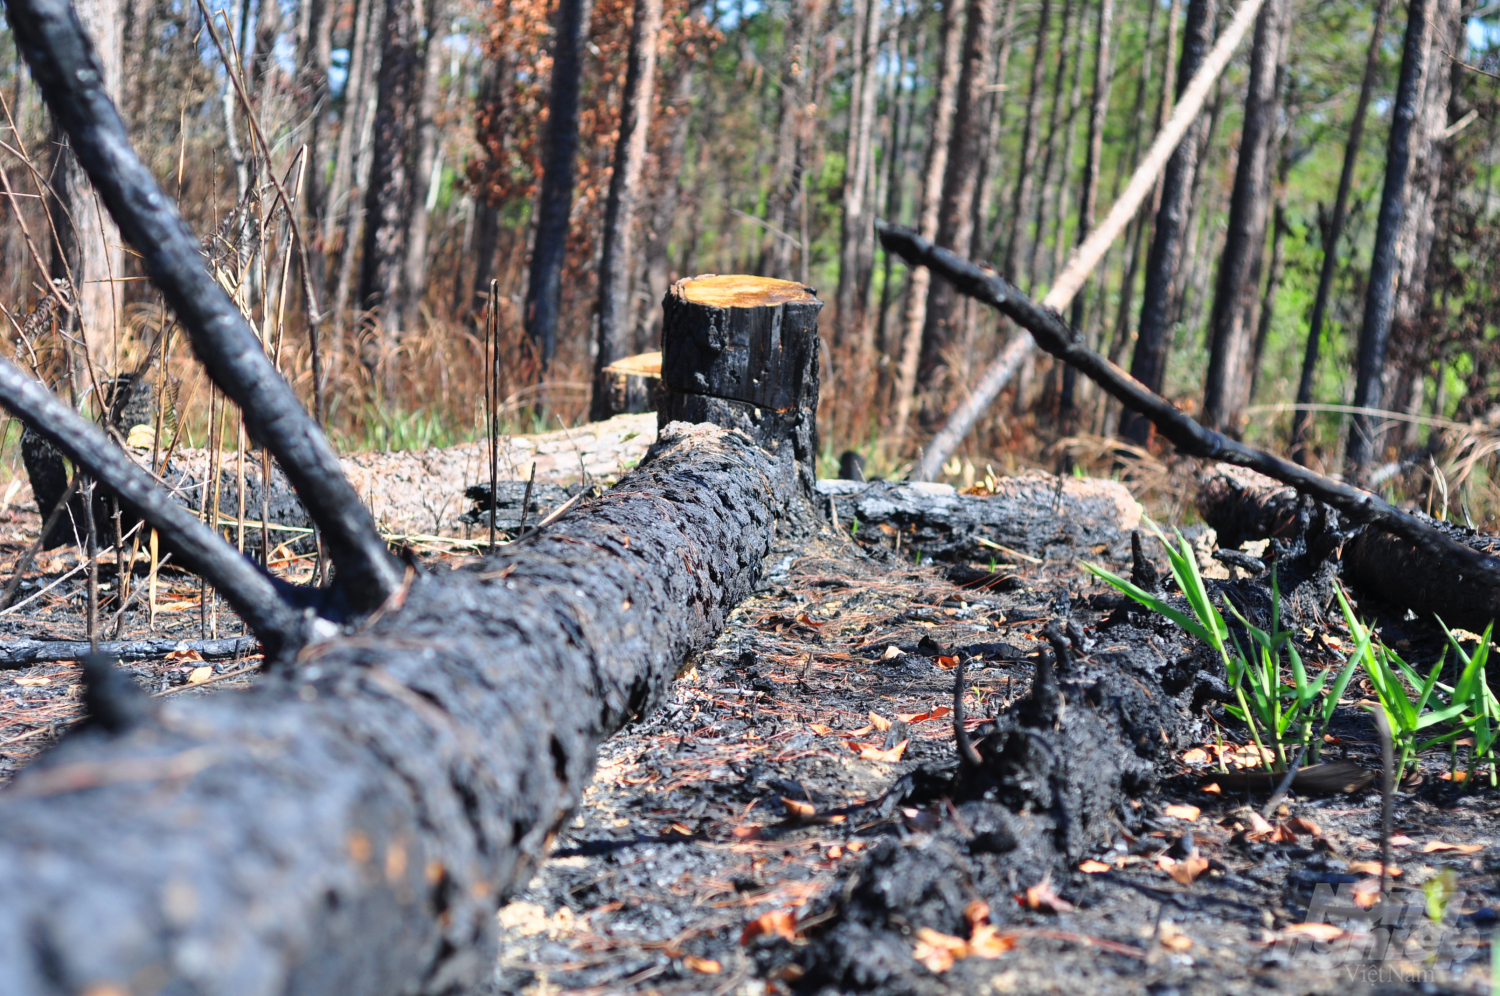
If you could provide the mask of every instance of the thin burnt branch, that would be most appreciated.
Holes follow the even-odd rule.
[[[358,611],[373,611],[400,587],[403,572],[380,538],[373,520],[342,472],[330,444],[272,363],[238,308],[204,266],[199,245],[131,147],[123,120],[103,87],[103,74],[92,45],[67,0],[6,0],[9,24],[51,111],[68,136],[75,153],[126,239],[140,252],[147,270],[187,331],[210,376],[244,412],[248,432],[277,458],[326,540],[347,600]]]
[[[282,600],[271,580],[165,491],[98,427],[83,418],[9,361],[0,359],[0,403],[49,441],[96,480],[111,489],[127,509],[170,538],[179,563],[212,582],[261,640],[270,657],[301,644],[301,625],[296,611]]]
[[[1029,299],[996,272],[935,245],[908,229],[877,221],[877,229],[885,249],[914,265],[924,265],[951,282],[959,292],[992,306],[1030,332],[1040,348],[1080,370],[1127,407],[1144,415],[1182,454],[1247,467],[1289,485],[1336,509],[1354,523],[1370,525],[1394,534],[1443,559],[1470,581],[1500,587],[1500,562],[1459,543],[1371,493],[1340,483],[1289,461],[1207,429],[1086,345],[1082,333],[1071,327],[1060,314]]]

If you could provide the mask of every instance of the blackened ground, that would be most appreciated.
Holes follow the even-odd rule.
[[[951,703],[954,673],[937,651],[960,648],[985,660],[969,664],[965,699],[976,737],[987,717],[1026,697],[1049,621],[1072,619],[1088,647],[1064,682],[1149,687],[1152,674],[1189,700],[1208,691],[1214,663],[1169,624],[1137,612],[1114,612],[1109,592],[1068,561],[996,566],[1009,581],[981,591],[945,581],[948,570],[868,557],[828,534],[810,549],[784,551],[760,591],[737,611],[719,644],[680,679],[663,710],[607,742],[583,808],[527,891],[500,912],[504,932],[495,992],[586,993],[1237,993],[1488,992],[1488,942],[1500,896],[1495,877],[1500,800],[1493,792],[1462,793],[1440,778],[1446,758],[1424,758],[1422,783],[1398,792],[1395,907],[1393,933],[1319,911],[1350,907],[1348,893],[1379,855],[1379,793],[1289,798],[1271,822],[1286,829],[1282,843],[1250,842],[1240,830],[1267,798],[1199,791],[1211,772],[1198,757],[1216,725],[1184,721],[1152,755],[1157,786],[1081,830],[1077,848],[1056,838],[1053,814],[1033,813],[1029,822],[982,800],[951,795],[958,764],[949,717],[920,718]],[[913,957],[921,928],[968,938],[965,910],[979,899],[1015,947],[996,959],[970,957],[934,973]],[[1329,755],[1375,767],[1378,752],[1355,682],[1333,725]],[[1313,667],[1337,667],[1342,631],[1329,625],[1298,634]],[[1210,869],[1188,886],[1173,879],[1157,862],[1196,845]],[[1410,622],[1384,631],[1416,657],[1438,653],[1434,633]],[[1028,909],[1020,899],[1050,873],[1049,884],[1073,910]],[[1352,928],[1352,937],[1315,945],[1296,925],[1326,919]],[[1447,880],[1449,900],[1440,921],[1426,917],[1426,892]],[[1084,552],[1126,573],[1129,547]],[[893,764],[858,754],[908,741]],[[1109,867],[1095,875],[1079,871],[1080,857]],[[1024,846],[995,851],[1008,832]],[[1436,843],[1484,849],[1423,851]],[[1232,721],[1219,736],[1243,740]],[[1100,770],[1101,789],[1120,773]]]

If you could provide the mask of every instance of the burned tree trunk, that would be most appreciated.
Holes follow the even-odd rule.
[[[597,742],[657,703],[685,655],[715,637],[729,609],[750,592],[797,481],[790,461],[768,454],[734,431],[676,425],[622,488],[534,537],[466,570],[413,576],[384,618],[277,662],[278,674],[252,694],[169,705],[135,728],[81,730],[19,777],[0,806],[0,991],[19,996],[159,979],[158,988],[207,989],[228,994],[440,992],[475,983],[487,972],[497,903],[527,879],[592,774]]]
[[[1369,527],[1354,532],[1342,543],[1340,558],[1344,580],[1356,590],[1424,615],[1433,613],[1449,625],[1480,631],[1500,617],[1500,589],[1464,565],[1425,549],[1404,538]],[[1269,477],[1241,468],[1217,465],[1200,478],[1197,506],[1206,523],[1216,530],[1220,547],[1233,549],[1250,540],[1271,539],[1294,545],[1301,538],[1315,503]],[[1490,556],[1500,551],[1500,538],[1413,513],[1463,546]]]

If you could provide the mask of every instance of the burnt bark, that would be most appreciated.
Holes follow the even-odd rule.
[[[1481,632],[1500,616],[1500,586],[1482,577],[1457,558],[1418,546],[1408,539],[1366,526],[1348,536],[1339,551],[1344,581],[1355,590],[1422,615],[1434,614],[1447,624]],[[1216,529],[1220,546],[1233,549],[1248,540],[1271,539],[1293,545],[1301,536],[1309,516],[1310,499],[1272,479],[1244,469],[1218,465],[1200,477],[1197,506],[1206,523]],[[1500,551],[1500,538],[1412,512],[1426,525],[1465,547],[1490,557]]]
[[[591,778],[598,741],[656,704],[686,654],[714,639],[729,609],[752,590],[780,514],[795,493],[795,472],[735,432],[676,425],[618,491],[471,569],[413,576],[399,606],[358,632],[318,644],[251,693],[168,704],[140,725],[113,734],[97,727],[78,730],[19,777],[0,804],[0,991],[25,996],[151,977],[164,989],[206,989],[243,996],[299,991],[361,994],[453,992],[476,984],[491,970],[496,906],[526,881]]]
[[[419,320],[427,283],[431,213],[428,195],[436,193],[435,186],[441,171],[441,134],[436,114],[441,97],[444,54],[442,43],[448,10],[445,0],[427,0],[426,30],[422,50],[420,85],[413,115],[412,179],[406,215],[405,255],[398,300],[401,326],[408,330],[415,328]]]
[[[877,0],[856,0],[851,26],[851,47],[854,76],[850,104],[840,243],[839,279],[836,301],[839,325],[844,337],[852,336],[862,344],[864,288],[867,278],[863,266],[872,231],[868,207],[870,200],[876,114],[879,92],[878,66],[881,5]]]
[[[1164,172],[1160,188],[1160,202],[1146,262],[1146,272],[1136,344],[1129,372],[1150,391],[1159,392],[1163,384],[1177,277],[1191,193],[1196,175],[1199,138],[1208,121],[1200,119],[1174,152]],[[1189,0],[1182,53],[1178,66],[1176,90],[1179,97],[1206,55],[1212,43],[1216,0]],[[1150,423],[1128,411],[1122,419],[1120,434],[1132,442],[1143,445],[1150,435]]]

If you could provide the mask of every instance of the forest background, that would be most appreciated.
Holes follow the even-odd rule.
[[[828,473],[846,448],[865,455],[869,473],[903,474],[1016,330],[882,253],[872,233],[877,217],[913,226],[1040,296],[1137,166],[1190,73],[1236,8],[1201,0],[456,0],[77,0],[135,142],[284,371],[346,449],[441,445],[483,434],[488,356],[497,357],[499,410],[508,429],[556,428],[609,413],[597,371],[612,359],[656,348],[661,299],[674,278],[708,272],[760,274],[810,283],[825,299],[821,434]],[[1493,463],[1500,446],[1500,220],[1494,183],[1500,134],[1500,6],[1428,0],[1269,0],[1146,204],[1106,254],[1068,312],[1093,345],[1214,426],[1479,526],[1500,515]],[[0,42],[0,301],[13,355],[81,408],[97,411],[118,375],[151,378],[169,399],[156,444],[243,443],[232,407],[216,395],[62,143],[6,32]],[[1123,472],[1163,494],[1185,494],[1163,447],[1087,384],[1033,352],[939,475],[964,484],[1020,466]],[[17,466],[19,430],[7,426],[5,461]]]

